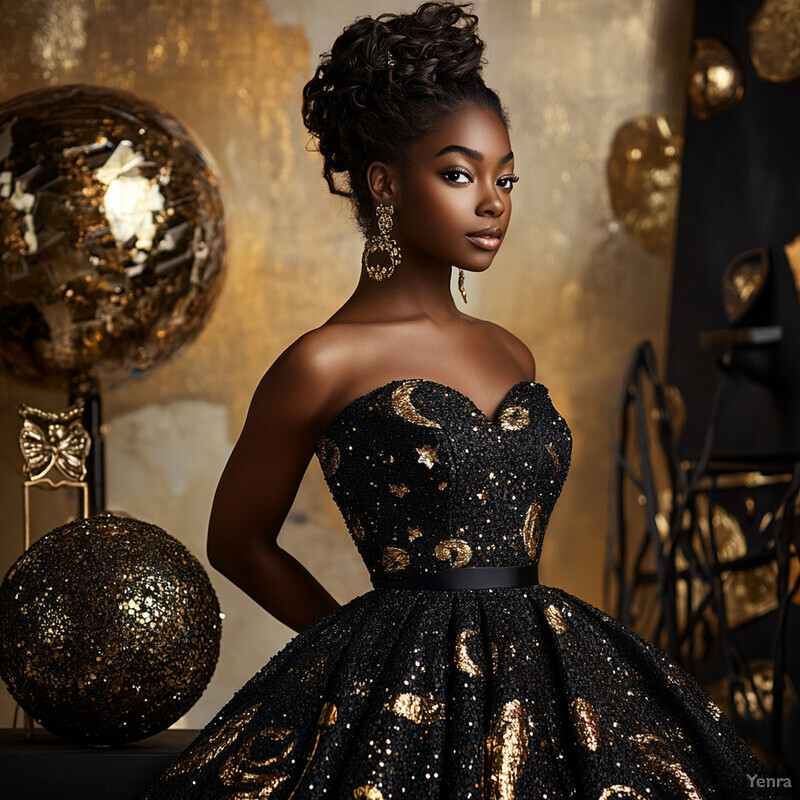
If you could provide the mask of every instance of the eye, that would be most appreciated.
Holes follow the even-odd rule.
[[[509,175],[501,178],[497,180],[498,185],[501,185],[501,188],[508,189],[509,191],[513,188],[513,184],[517,183],[520,178],[516,175]]]
[[[467,172],[460,170],[448,170],[441,173],[442,176],[447,182],[457,184],[464,184],[470,181],[471,177]],[[465,180],[460,180],[461,177]]]

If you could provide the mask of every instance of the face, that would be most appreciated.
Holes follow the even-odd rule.
[[[408,164],[400,171],[394,230],[391,235],[396,239],[406,257],[421,261],[459,267],[471,271],[483,271],[490,266],[508,228],[511,212],[511,192],[516,179],[513,172],[514,163],[508,133],[503,123],[492,110],[470,105],[457,110],[443,121],[436,131],[411,146]]]

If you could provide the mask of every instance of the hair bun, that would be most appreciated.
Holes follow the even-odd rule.
[[[359,175],[372,160],[401,163],[410,142],[428,132],[440,117],[462,102],[471,102],[495,109],[505,124],[507,118],[495,93],[484,85],[481,75],[484,45],[477,32],[478,17],[471,13],[472,3],[425,2],[410,14],[386,13],[374,18],[365,15],[343,29],[328,53],[323,53],[314,75],[304,87],[302,113],[307,130],[317,139],[324,160],[323,173],[331,192],[352,198],[356,203],[358,219],[364,231],[369,226],[372,206],[364,175]],[[340,189],[332,178],[336,172],[348,174],[349,189]]]

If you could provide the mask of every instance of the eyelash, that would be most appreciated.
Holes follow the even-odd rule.
[[[455,174],[460,175],[466,175],[469,179],[472,176],[467,172],[463,170],[451,169],[441,173],[443,177],[447,180],[446,176]],[[512,185],[507,187],[502,187],[510,190],[513,188],[513,184],[517,183],[519,179],[519,176],[514,174],[501,177],[498,181],[506,180],[511,182]],[[456,183],[455,181],[447,181],[449,182]]]

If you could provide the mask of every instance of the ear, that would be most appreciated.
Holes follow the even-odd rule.
[[[383,162],[376,161],[369,164],[366,173],[367,184],[375,204],[392,204],[397,208],[400,194],[400,188],[399,173],[397,169]]]

